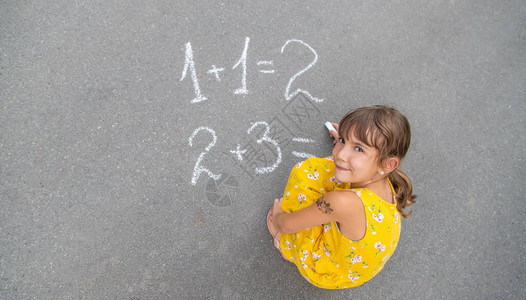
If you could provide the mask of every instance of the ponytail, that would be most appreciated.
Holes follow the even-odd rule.
[[[410,217],[412,211],[407,212],[404,210],[416,202],[415,199],[417,196],[412,194],[412,185],[410,180],[406,174],[396,168],[393,172],[389,173],[388,177],[391,182],[396,193],[395,197],[397,209],[405,219]]]

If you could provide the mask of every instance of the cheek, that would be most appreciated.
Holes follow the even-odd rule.
[[[340,152],[342,145],[341,147],[341,143],[337,142],[334,146],[333,150],[332,151],[332,155],[335,156]]]

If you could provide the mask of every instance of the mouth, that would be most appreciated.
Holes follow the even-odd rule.
[[[336,164],[336,169],[343,172],[344,171],[350,171],[350,169],[343,168],[337,165]]]

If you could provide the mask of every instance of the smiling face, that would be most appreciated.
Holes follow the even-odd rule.
[[[352,132],[347,138],[340,137],[333,149],[334,162],[336,166],[335,171],[335,176],[338,181],[343,182],[350,182],[353,187],[364,187],[368,184],[381,178],[379,174],[380,170],[377,159],[379,154],[378,150],[357,139],[355,135]]]

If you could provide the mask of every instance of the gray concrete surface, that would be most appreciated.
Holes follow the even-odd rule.
[[[526,3],[522,1],[457,0],[439,1],[333,1],[327,4],[313,1],[272,2],[150,1],[0,1],[0,299],[381,299],[525,299],[525,163]],[[320,156],[330,154],[332,144],[322,124],[326,120],[337,120],[350,108],[380,103],[394,105],[409,117],[413,131],[412,146],[402,168],[411,176],[418,199],[412,218],[404,220],[401,241],[395,254],[378,276],[361,287],[343,291],[320,290],[307,283],[274,249],[264,221],[273,198],[281,194],[290,168],[299,160],[294,151]],[[190,63],[182,81],[187,43],[191,44],[196,82],[205,101],[191,103],[196,96]],[[205,171],[191,183],[198,160],[199,166],[222,178],[215,182]],[[244,68],[247,94],[235,94],[242,86]],[[274,144],[263,139],[268,124]],[[314,142],[298,143],[293,137],[311,138]],[[233,150],[246,150],[240,162]],[[240,62],[247,39],[246,60]],[[292,97],[297,88],[307,91]],[[313,102],[307,93],[323,102]]]

